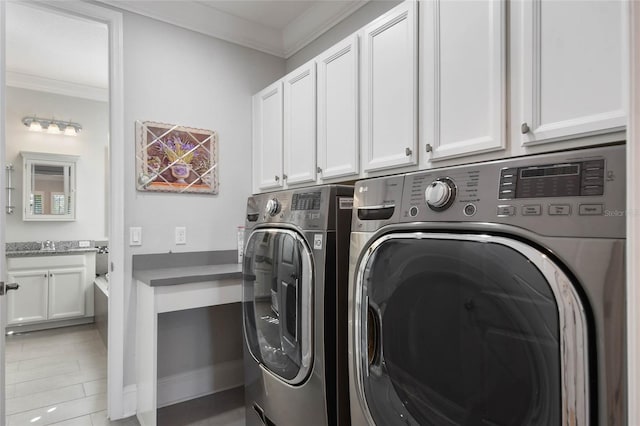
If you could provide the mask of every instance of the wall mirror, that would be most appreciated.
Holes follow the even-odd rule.
[[[76,170],[77,156],[28,152],[20,152],[24,162],[23,174],[23,221],[74,221],[76,217]]]

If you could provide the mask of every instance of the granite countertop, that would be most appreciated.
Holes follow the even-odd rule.
[[[80,247],[81,241],[76,240],[64,241],[54,241],[49,240],[45,241],[13,242],[6,243],[5,252],[7,257],[23,257],[46,256],[73,254],[87,252],[98,252],[95,241],[89,240],[81,240],[87,247]],[[54,248],[42,248],[46,245]]]
[[[99,250],[94,247],[89,247],[85,248],[76,248],[64,249],[64,248],[53,250],[21,250],[5,251],[6,257],[27,257],[46,256],[63,255],[80,253],[87,252],[96,252]]]
[[[215,281],[229,279],[242,279],[242,264],[235,263],[225,264],[202,265],[160,268],[133,270],[133,278],[144,283],[150,286],[165,286],[210,281]]]

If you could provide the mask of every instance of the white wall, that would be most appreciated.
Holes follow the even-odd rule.
[[[51,240],[105,240],[107,235],[106,222],[106,197],[105,193],[106,161],[108,138],[108,103],[11,87],[7,87],[6,96],[6,162],[14,164],[13,182],[16,189],[13,195],[13,204],[17,207],[14,213],[6,216],[6,242],[12,242]],[[22,195],[23,181],[22,158],[19,151],[26,151],[74,155],[80,156],[77,166],[77,220],[72,222],[23,222],[22,217]],[[76,136],[52,135],[40,132],[32,132],[20,122],[23,117],[34,115],[44,118],[53,118],[78,122],[83,126],[83,130]]]
[[[285,60],[124,11],[125,145],[125,230],[132,226],[142,226],[142,246],[125,248],[125,277],[131,277],[131,259],[133,254],[236,249],[236,226],[244,224],[246,201],[251,192],[251,129],[252,123],[251,96],[269,83],[284,75]],[[219,144],[219,195],[151,193],[137,191],[135,179],[135,120],[160,122],[218,131]],[[125,329],[125,362],[124,381],[126,386],[135,382],[135,281],[129,278],[125,284],[125,324],[130,324]],[[187,226],[187,245],[174,245],[174,230],[176,226]]]
[[[302,65],[335,44],[366,25],[395,6],[402,2],[401,0],[372,0],[360,8],[292,56],[287,60],[286,67],[286,72],[289,72]]]

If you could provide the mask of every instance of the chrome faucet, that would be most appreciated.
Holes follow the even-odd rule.
[[[41,250],[46,250],[55,251],[55,242],[50,240],[46,240],[41,243]]]

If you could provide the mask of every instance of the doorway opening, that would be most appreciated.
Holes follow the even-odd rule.
[[[5,231],[8,259],[16,259],[7,267],[10,277],[12,270],[45,269],[40,282],[42,309],[43,317],[28,321],[27,315],[15,314],[8,326],[6,366],[6,415],[10,424],[12,415],[22,415],[33,424],[48,423],[47,417],[65,420],[63,412],[68,406],[77,407],[84,398],[93,397],[93,408],[86,415],[116,419],[124,417],[122,375],[123,353],[122,325],[123,295],[121,287],[104,292],[93,284],[96,274],[113,282],[123,282],[123,203],[121,161],[123,150],[122,35],[122,14],[90,4],[59,2],[44,4],[6,3],[4,37],[6,48],[5,89],[4,145],[5,161],[14,165],[13,186],[28,187],[14,192],[13,202],[16,206],[14,215],[7,214]],[[45,208],[46,190],[32,191],[32,182],[23,182],[22,153],[29,151],[77,156],[75,181],[65,175],[65,190],[74,196],[54,194],[60,212],[68,213],[70,206],[75,209],[75,221],[47,220],[22,221],[23,211],[39,201],[41,210]],[[103,337],[94,322],[99,316],[94,304],[101,294],[112,296],[103,299],[104,311],[109,312],[108,331]],[[46,252],[32,254],[31,265],[13,251],[25,242],[39,243]],[[51,398],[47,392],[55,387],[52,383],[63,377],[74,382]],[[29,131],[22,115],[38,119],[45,132]],[[79,124],[76,137],[61,127],[60,122]],[[33,312],[33,307],[25,303],[13,303],[14,311]],[[80,348],[80,357],[69,363],[64,352]],[[57,376],[51,377],[49,369],[56,360],[60,363]],[[61,266],[58,261],[62,258],[64,262],[79,261],[80,265]],[[22,247],[22,252],[39,250],[35,245]],[[84,302],[80,310],[64,309],[72,305],[80,307],[79,298]],[[29,389],[29,399],[10,399],[19,397]],[[63,298],[71,294],[76,296],[75,303]],[[39,199],[32,202],[29,191],[37,194]],[[44,414],[29,411],[41,409],[46,404]],[[64,276],[73,268],[74,278]],[[109,246],[108,261],[103,262],[106,252]]]

